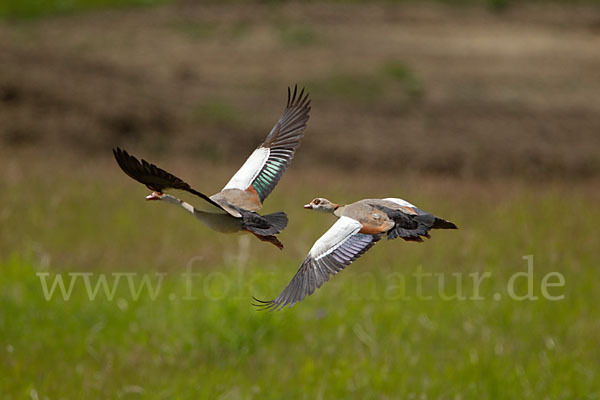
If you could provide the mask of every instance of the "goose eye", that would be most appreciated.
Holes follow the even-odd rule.
[[[316,199],[312,202],[316,205],[320,204],[320,200],[318,199]]]

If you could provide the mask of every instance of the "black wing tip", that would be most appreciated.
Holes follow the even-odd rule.
[[[116,156],[114,157],[119,156],[129,158],[131,157],[136,158],[131,155],[124,149],[121,148],[117,146],[113,148],[113,154]]]
[[[265,301],[266,300],[261,300],[257,298],[254,296],[252,296],[253,301],[257,303],[257,304],[252,303],[252,305],[259,307],[263,307],[264,306],[273,304],[273,300]]]
[[[201,197],[206,200],[210,201],[207,196],[193,190],[188,183],[172,174],[149,162],[144,159],[139,159],[118,147],[114,147],[113,152],[116,162],[124,173],[133,179],[145,185],[151,190],[161,192],[165,189],[174,189],[185,190]],[[147,178],[148,175],[161,179],[163,182],[149,181]]]
[[[298,84],[295,84],[294,86],[293,95],[291,91],[291,87],[288,86],[288,98],[287,107],[302,107],[310,109],[310,105],[311,101],[309,98],[310,92],[306,91],[304,87],[302,87],[298,95]]]
[[[115,159],[120,166],[125,170],[126,168],[127,163],[133,163],[138,165],[142,165],[142,163],[134,156],[130,154],[125,150],[120,148],[121,147],[116,147],[114,148],[113,149],[113,154]]]
[[[291,308],[298,301],[288,301],[281,299],[280,300],[281,296],[275,299],[268,301],[261,300],[256,298],[257,297],[252,296],[252,299],[258,304],[250,303],[255,307],[257,307],[257,311],[280,311],[284,308]]]
[[[128,157],[129,155],[126,151],[117,146],[112,149],[114,157],[118,160],[124,158]]]
[[[116,161],[119,166],[126,174],[135,179],[138,179],[132,175],[135,170],[141,166],[140,161],[135,157],[131,155],[126,151],[116,146],[113,150],[113,154]]]
[[[281,309],[282,308],[278,308],[280,305],[274,302],[274,300],[267,301],[261,300],[257,298],[254,296],[252,296],[253,301],[255,301],[250,304],[258,309],[256,310],[259,311],[273,311]]]

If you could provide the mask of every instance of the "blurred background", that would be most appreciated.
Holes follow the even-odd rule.
[[[600,331],[598,230],[600,217],[600,3],[596,1],[449,0],[445,1],[314,1],[0,0],[0,303],[0,394],[6,399],[103,398],[313,399],[348,398],[463,399],[467,398],[596,399],[600,394],[598,335]],[[283,253],[251,238],[216,234],[175,208],[143,201],[147,190],[121,173],[110,152],[117,145],[174,173],[208,195],[218,191],[271,129],[284,109],[288,86],[296,84],[310,91],[313,106],[305,138],[288,172],[265,204],[264,213],[286,210],[291,224],[280,237],[287,249]],[[427,243],[384,242],[302,303],[281,313],[257,313],[250,305],[250,297],[273,298],[286,286],[314,241],[333,223],[329,217],[306,212],[300,207],[318,195],[344,204],[366,197],[401,197],[460,226],[458,231],[434,233]],[[124,283],[112,301],[101,295],[90,302],[83,287],[75,286],[72,298],[45,301],[37,272],[59,273],[167,272],[161,296],[132,299]],[[460,290],[452,275],[491,271],[484,301],[447,301],[437,296],[438,281],[427,283],[433,300],[392,300],[385,295],[391,274],[405,273],[410,296],[410,275],[418,270],[447,274],[447,294]],[[526,269],[525,255],[534,255],[536,295],[544,274],[558,270],[566,279],[562,301],[492,300],[492,293],[505,293],[509,276]],[[184,301],[180,274],[191,259],[198,274],[198,301]]]

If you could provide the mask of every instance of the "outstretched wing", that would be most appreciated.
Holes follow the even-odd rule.
[[[309,116],[310,106],[309,93],[304,94],[304,88],[298,94],[296,85],[293,92],[288,87],[288,97],[287,106],[283,114],[264,141],[250,156],[243,165],[230,180],[223,189],[238,189],[245,190],[253,188],[260,197],[261,203],[270,194],[291,162],[303,136]]]
[[[141,162],[135,157],[129,154],[128,152],[117,147],[113,151],[114,156],[121,169],[129,176],[135,180],[145,185],[151,190],[161,192],[165,189],[172,189],[188,190],[192,188],[186,182],[162,169],[142,159]]]
[[[311,294],[325,282],[329,280],[330,275],[335,275],[367,251],[380,239],[382,235],[372,235],[359,233],[362,227],[360,222],[351,218],[343,216],[321,237],[317,240],[299,269],[288,285],[278,297],[270,301],[263,301],[253,298],[258,302],[257,306],[263,309],[277,310],[287,306],[291,306],[303,300],[306,296]]]
[[[145,160],[138,160],[135,156],[131,155],[126,151],[118,147],[113,150],[114,157],[121,169],[131,178],[145,185],[151,190],[161,192],[167,189],[176,189],[183,190],[198,196],[213,206],[208,212],[228,213],[227,211],[207,196],[197,191],[181,179]]]

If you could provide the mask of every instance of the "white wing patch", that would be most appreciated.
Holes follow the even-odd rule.
[[[350,217],[342,216],[328,231],[317,240],[309,252],[309,256],[314,259],[317,260],[329,254],[334,251],[348,239],[362,229],[362,224],[358,221]]]
[[[416,206],[402,199],[396,198],[386,198],[382,200],[393,202],[401,206],[411,207],[412,208],[416,208]]]
[[[242,166],[229,181],[223,189],[236,189],[245,190],[249,187],[260,172],[262,168],[265,164],[270,154],[270,148],[260,147],[254,151]]]

